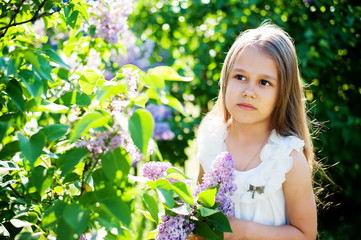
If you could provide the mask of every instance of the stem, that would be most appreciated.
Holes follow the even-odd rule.
[[[11,184],[8,184],[8,185],[10,188],[14,193],[14,194],[20,198],[26,199],[25,198],[25,197],[18,193],[17,190],[12,187]]]

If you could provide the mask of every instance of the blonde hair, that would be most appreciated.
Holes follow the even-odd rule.
[[[276,25],[267,23],[255,29],[251,29],[243,32],[239,35],[227,54],[221,73],[220,84],[220,89],[217,101],[212,110],[207,114],[206,118],[214,116],[223,117],[225,124],[232,117],[225,106],[225,96],[230,73],[233,67],[237,54],[243,49],[248,46],[256,47],[269,54],[274,60],[278,69],[278,77],[280,81],[280,86],[278,98],[276,105],[271,117],[271,129],[275,129],[277,133],[283,136],[295,135],[305,141],[304,154],[312,171],[315,163],[314,157],[313,146],[307,118],[304,93],[298,66],[297,57],[293,42],[288,34]]]

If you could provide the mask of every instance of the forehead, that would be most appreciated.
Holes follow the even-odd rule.
[[[236,56],[234,62],[233,66],[231,71],[242,71],[246,73],[265,76],[268,76],[276,80],[278,79],[278,68],[276,63],[274,59],[270,54],[258,47],[248,46],[239,51]]]

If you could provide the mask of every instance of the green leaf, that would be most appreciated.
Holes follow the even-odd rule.
[[[74,168],[80,161],[88,152],[86,149],[82,148],[75,148],[68,150],[66,153],[62,155],[58,162],[59,165],[57,165],[61,168],[62,174],[61,172],[61,176],[65,176],[67,173],[71,172]]]
[[[54,71],[54,75],[55,73],[60,79],[64,80],[68,80],[70,75],[70,74],[69,70],[62,68],[58,68],[53,70]]]
[[[123,83],[109,82],[108,81],[106,85],[104,84],[98,92],[97,90],[97,94],[96,99],[94,99],[90,107],[91,108],[103,103],[106,100],[118,94],[126,93],[127,89],[125,84]]]
[[[143,80],[144,84],[154,89],[159,90],[163,90],[165,88],[165,84],[164,79],[156,75],[152,74],[148,72]]]
[[[148,70],[148,73],[158,76],[163,79],[165,80],[174,81],[187,81],[187,82],[192,80],[192,78],[182,77],[172,68],[168,66],[159,66]]]
[[[66,18],[66,24],[73,28],[74,29],[76,22],[78,18],[79,12],[78,10],[74,10],[76,11],[72,11],[70,16]]]
[[[54,205],[45,210],[45,212],[42,218],[42,219],[41,223],[43,227],[50,227],[55,225],[57,221],[61,219],[62,216],[67,205],[63,202],[60,200],[55,200]]]
[[[47,101],[48,100],[43,100],[41,105],[37,106],[36,106],[30,110],[37,111],[42,111],[40,112],[48,111],[54,113],[64,113],[68,112],[69,108],[66,106],[62,105]]]
[[[97,81],[102,79],[102,77],[98,74],[95,72],[91,70],[87,70],[81,77],[80,76],[79,83],[83,91],[87,94],[91,94],[96,86]]]
[[[206,217],[216,213],[221,212],[221,210],[217,210],[209,208],[203,206],[199,206],[200,212],[201,212],[201,216]]]
[[[89,218],[89,210],[86,210],[82,209],[80,205],[74,203],[72,204],[67,206],[64,211],[63,218],[74,231],[76,234],[81,235],[86,229],[88,224]]]
[[[191,179],[190,178],[186,176],[183,172],[178,169],[174,167],[171,167],[166,170],[166,171],[168,175],[166,176],[173,174],[181,175],[182,180],[185,179],[183,180],[187,179]]]
[[[142,93],[138,95],[134,98],[132,100],[134,104],[135,105],[140,107],[145,108],[145,106],[149,99],[148,95],[146,93]]]
[[[146,235],[145,240],[154,239],[155,239],[156,234],[158,233],[158,229],[156,229],[150,232]]]
[[[102,202],[109,212],[126,226],[130,226],[129,225],[131,221],[131,212],[129,206],[118,197],[112,197],[107,199],[106,199]]]
[[[154,120],[151,114],[148,110],[142,109],[137,109],[132,116],[129,121],[129,130],[132,138],[135,144],[142,153],[146,156],[148,155],[147,150],[149,141],[152,136],[154,128]]]
[[[62,137],[65,135],[69,127],[69,125],[58,124],[54,124],[45,127],[40,130],[41,131],[46,135],[47,139],[48,142],[60,139]]]
[[[19,141],[14,141],[9,143],[8,143],[1,149],[0,154],[0,159],[5,159],[7,157],[12,156],[16,153],[20,151]]]
[[[24,111],[25,106],[25,102],[24,102],[22,89],[18,81],[16,80],[11,80],[7,85],[6,91],[8,95],[9,95],[16,105],[20,111]]]
[[[183,106],[178,99],[168,94],[166,94],[166,98],[168,101],[167,105],[175,109],[181,113],[182,115],[187,116],[187,112],[186,114],[184,107]]]
[[[78,92],[76,91],[70,91],[60,97],[56,102],[60,104],[62,104],[69,107],[75,104],[79,106],[80,107],[86,107],[90,105],[91,101],[91,99],[87,94]]]
[[[42,79],[47,81],[49,80],[53,82],[54,82],[51,75],[51,71],[52,67],[50,65],[48,60],[43,56],[37,52],[35,52],[31,50],[26,50],[24,54],[25,59],[35,67],[33,70],[37,71],[42,78]]]
[[[44,134],[45,133],[39,132],[31,136],[30,140],[24,136],[20,133],[17,134],[19,141],[20,149],[24,155],[30,163],[31,166],[33,167],[36,160],[41,154],[46,141],[46,138]]]
[[[194,200],[192,194],[188,185],[187,185],[183,182],[175,182],[172,184],[172,188],[175,193],[185,202],[190,205],[194,205]]]
[[[19,71],[19,74],[23,83],[24,83],[27,89],[34,98],[37,103],[40,103],[40,99],[39,99],[43,89],[43,83],[41,79],[33,72],[29,70],[25,69]]]
[[[16,67],[13,59],[12,58],[8,58],[0,57],[0,71],[3,72],[6,78],[11,75],[16,75]]]
[[[215,223],[215,229],[216,229],[222,232],[232,232],[232,230],[228,219],[222,212],[218,212],[209,216],[208,215],[207,221],[212,222],[214,225]]]
[[[111,117],[109,113],[103,112],[93,112],[87,114],[77,121],[72,131],[71,130],[70,141],[72,142],[77,139],[84,134],[91,128],[96,128],[104,126],[111,120]]]
[[[162,179],[157,179],[155,182],[158,191],[158,195],[162,195],[164,199],[166,204],[169,208],[173,208],[174,206],[174,202],[172,186],[168,180]]]
[[[112,182],[114,182],[120,184],[124,178],[128,175],[130,169],[131,163],[131,161],[128,153],[122,148],[118,148],[113,151],[107,153],[103,155],[101,155],[101,161],[105,176]]]
[[[158,206],[154,198],[153,197],[146,193],[144,193],[143,196],[143,202],[146,208],[150,213],[155,222],[158,224],[158,215],[159,211]]]
[[[42,49],[42,51],[41,52],[48,56],[52,61],[61,65],[65,67],[70,68],[62,59],[53,49]]]
[[[155,222],[155,221],[151,215],[149,211],[139,210],[141,209],[135,209],[138,211],[144,215],[142,216],[144,216],[148,219],[153,222]]]
[[[218,235],[214,233],[214,231],[205,223],[201,221],[196,221],[195,224],[195,229],[194,233],[197,234],[202,237],[208,239],[218,239]]]
[[[45,193],[46,190],[51,186],[52,182],[53,171],[49,171],[49,174],[46,168],[42,166],[36,166],[31,173],[31,181],[34,186],[41,197],[43,197]]]
[[[0,142],[1,144],[2,140],[5,136],[10,125],[8,123],[2,122],[0,120]]]
[[[211,189],[208,189],[199,193],[198,196],[198,201],[204,204],[203,205],[203,206],[208,207],[213,207],[215,203],[215,198],[217,191],[217,189],[215,188]]]

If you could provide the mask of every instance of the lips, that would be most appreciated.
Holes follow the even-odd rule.
[[[236,104],[239,106],[239,107],[245,110],[256,110],[256,108],[251,104],[245,103]]]

